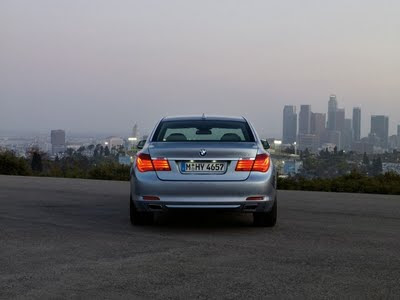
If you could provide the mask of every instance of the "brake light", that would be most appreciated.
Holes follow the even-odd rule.
[[[260,154],[258,155],[257,155],[253,166],[252,171],[263,172],[265,172],[264,173],[268,171],[270,167],[270,156],[267,154]]]
[[[270,158],[268,154],[258,154],[255,159],[242,159],[237,162],[236,171],[249,171],[262,172],[264,173],[268,171],[270,167]]]
[[[236,171],[251,171],[254,163],[254,159],[242,159],[237,162]]]
[[[141,172],[153,171],[154,170],[150,155],[142,153],[138,155],[136,159],[136,165],[137,169]]]
[[[168,160],[164,158],[161,158],[151,159],[151,156],[148,154],[142,153],[137,156],[136,161],[136,165],[137,169],[141,172],[154,171],[170,171],[171,169]]]
[[[170,171],[171,169],[168,160],[164,158],[156,158],[158,159],[153,159],[152,162],[155,170],[158,171]]]

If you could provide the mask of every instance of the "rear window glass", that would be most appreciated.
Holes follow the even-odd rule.
[[[235,121],[223,121],[201,120],[193,120],[191,121],[167,121],[161,122],[156,130],[152,141],[155,142],[232,142],[254,142],[254,137],[247,122]]]

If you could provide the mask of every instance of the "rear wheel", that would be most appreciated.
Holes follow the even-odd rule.
[[[131,198],[130,200],[130,220],[133,226],[134,225],[150,225],[153,223],[154,217],[152,212],[142,212],[138,211]]]
[[[257,212],[253,213],[253,217],[254,223],[255,226],[268,227],[274,227],[276,223],[277,219],[277,200],[276,198],[273,206],[269,212]]]

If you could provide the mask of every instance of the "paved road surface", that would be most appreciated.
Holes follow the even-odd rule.
[[[386,196],[280,191],[278,226],[272,229],[251,227],[251,216],[211,214],[193,215],[166,215],[158,217],[156,225],[148,227],[131,227],[128,216],[128,204],[129,186],[127,182],[0,176],[0,298],[128,298],[190,299],[269,298],[400,298],[400,196]]]

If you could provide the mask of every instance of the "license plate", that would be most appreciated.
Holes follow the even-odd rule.
[[[186,173],[224,173],[226,170],[227,163],[225,162],[181,162],[181,172]]]

